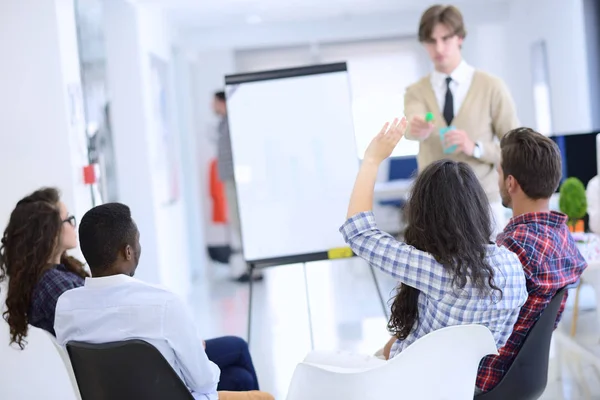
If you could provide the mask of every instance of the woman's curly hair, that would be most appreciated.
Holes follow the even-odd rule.
[[[0,241],[0,283],[8,278],[8,290],[6,300],[6,311],[2,314],[10,327],[11,343],[17,343],[22,350],[26,344],[25,339],[28,332],[28,315],[33,291],[41,276],[54,265],[50,261],[55,254],[63,223],[61,218],[59,205],[60,197],[59,191],[54,188],[43,188],[20,200],[11,214],[9,222]],[[63,265],[72,272],[82,277],[89,276],[80,261],[63,253],[60,258]]]

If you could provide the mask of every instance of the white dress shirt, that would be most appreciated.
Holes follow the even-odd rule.
[[[456,69],[449,75],[453,79],[450,83],[450,89],[453,95],[454,102],[453,107],[454,115],[457,115],[466,97],[472,81],[475,69],[462,60]],[[434,70],[431,74],[430,81],[436,97],[440,111],[444,110],[446,91],[447,91],[446,82],[448,75]]]
[[[125,275],[116,275],[108,277],[86,279],[85,286],[67,291],[60,296],[57,302],[54,327],[59,344],[64,347],[70,341],[78,341],[92,343],[103,343],[133,339],[140,339],[148,342],[157,348],[187,385],[195,399],[218,400],[217,387],[220,376],[220,369],[207,358],[202,340],[197,333],[192,316],[187,311],[187,307],[175,294],[161,287],[148,284]]]

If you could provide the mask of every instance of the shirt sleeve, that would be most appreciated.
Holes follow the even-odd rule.
[[[492,93],[491,107],[492,127],[494,134],[498,140],[488,141],[483,144],[482,155],[480,161],[495,165],[500,162],[501,155],[499,141],[509,131],[518,127],[519,123],[516,112],[516,107],[508,89],[502,80],[497,79],[495,87]]]
[[[340,229],[344,239],[356,254],[367,261],[371,266],[375,267],[397,279],[403,283],[416,289],[435,299],[442,299],[446,287],[448,287],[449,279],[443,266],[439,264],[431,254],[424,252],[397,240],[390,235],[378,229],[375,223],[373,212],[364,212],[351,217]]]
[[[197,332],[193,319],[186,306],[179,298],[170,299],[165,307],[164,324],[164,336],[173,350],[182,372],[185,383],[193,393],[203,395],[212,400],[217,398],[217,387],[220,376],[220,371],[216,364],[209,360],[204,349],[203,343]]]
[[[502,246],[506,248],[518,256],[520,262],[524,270],[527,282],[531,280],[533,273],[534,266],[532,266],[533,261],[529,254],[522,245],[522,243],[526,243],[527,237],[527,232],[526,228],[518,228],[509,234],[503,233],[499,235],[497,245]]]

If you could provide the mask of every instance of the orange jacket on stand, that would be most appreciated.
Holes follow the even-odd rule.
[[[212,220],[214,223],[221,224],[227,223],[227,204],[224,184],[219,178],[217,163],[217,159],[213,159],[210,164],[210,193],[213,203],[212,216]]]

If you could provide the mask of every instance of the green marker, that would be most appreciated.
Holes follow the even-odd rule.
[[[426,114],[425,121],[428,122],[433,122],[434,119],[433,114],[432,112],[427,112]]]

